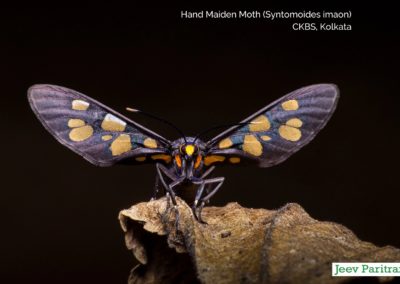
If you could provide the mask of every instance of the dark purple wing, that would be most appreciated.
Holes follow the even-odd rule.
[[[166,139],[94,100],[78,92],[67,88],[51,85],[34,85],[28,91],[28,100],[35,114],[46,129],[61,143],[92,163],[99,166],[109,166],[123,160],[127,160],[140,163],[149,160],[160,159],[166,161],[170,160],[167,149],[170,142]]]
[[[305,87],[288,94],[269,105],[242,121],[249,124],[233,127],[210,140],[207,144],[209,150],[207,156],[213,161],[229,161],[232,163],[238,163],[242,161],[247,161],[255,162],[261,167],[269,167],[281,163],[291,155],[310,142],[316,135],[326,124],[332,115],[336,107],[339,96],[339,90],[334,84],[319,84]]]

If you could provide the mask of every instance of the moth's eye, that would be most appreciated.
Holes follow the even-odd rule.
[[[201,155],[197,155],[196,162],[195,160],[194,168],[197,169],[200,165],[202,160],[202,156]]]
[[[185,154],[184,147],[183,146],[185,145],[180,145],[179,148],[180,154],[184,155]]]
[[[182,161],[180,155],[175,155],[175,160],[176,164],[180,169],[182,166]]]

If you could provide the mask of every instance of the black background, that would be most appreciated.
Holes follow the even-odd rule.
[[[382,7],[334,7],[340,11],[352,9],[353,18],[344,22],[352,23],[352,32],[297,32],[290,30],[294,20],[180,20],[180,10],[200,10],[206,7],[170,6],[116,6],[87,4],[76,7],[38,5],[1,11],[5,20],[1,40],[2,126],[1,247],[1,275],[7,283],[124,283],[134,263],[133,257],[126,249],[117,217],[119,211],[135,203],[148,200],[152,191],[155,174],[154,166],[97,168],[62,146],[46,132],[29,108],[26,98],[26,90],[31,84],[46,83],[62,85],[82,92],[121,112],[128,106],[140,108],[170,120],[190,136],[213,125],[237,122],[279,97],[297,88],[310,84],[328,82],[337,84],[342,92],[336,114],[312,143],[281,165],[268,169],[233,167],[219,169],[217,173],[227,177],[225,184],[212,202],[215,206],[235,201],[246,207],[278,208],[288,202],[299,202],[314,218],[338,222],[353,230],[361,239],[380,245],[400,246],[398,169],[399,151],[398,34],[393,9]],[[176,133],[157,122],[135,117],[140,122],[170,139],[177,138]],[[286,11],[321,10],[330,7],[285,7]],[[255,8],[279,11],[278,7],[260,6]],[[222,10],[237,10],[237,7],[218,7]]]

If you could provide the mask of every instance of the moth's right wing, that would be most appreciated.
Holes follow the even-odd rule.
[[[171,159],[168,149],[170,141],[127,118],[104,105],[80,93],[70,89],[53,85],[35,85],[28,89],[28,99],[33,111],[46,129],[62,144],[78,154],[93,164],[99,166],[109,166],[118,162],[141,163],[148,161],[161,160],[168,163]]]

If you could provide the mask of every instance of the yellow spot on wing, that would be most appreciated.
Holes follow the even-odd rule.
[[[263,141],[267,141],[271,140],[271,137],[266,135],[262,135],[264,136],[261,136],[261,138]]]
[[[131,139],[129,135],[127,134],[120,134],[111,144],[110,149],[112,153],[113,156],[117,156],[127,152],[131,150],[132,148]]]
[[[213,155],[209,155],[211,156],[206,156],[204,159],[204,164],[207,166],[211,165],[213,163],[218,162],[222,162],[226,159],[225,158],[224,156]]]
[[[68,127],[73,128],[80,127],[85,125],[85,122],[83,120],[79,119],[69,119],[68,123]]]
[[[234,164],[239,163],[240,162],[240,158],[238,157],[233,157],[229,158],[229,161]]]
[[[146,138],[143,143],[145,147],[150,148],[157,148],[157,144],[155,140],[151,138]]]
[[[135,160],[139,162],[142,162],[146,160],[146,157],[144,156],[140,157],[136,157]]]
[[[162,154],[155,154],[157,155],[153,155],[150,157],[154,160],[163,160],[167,163],[171,162],[171,157],[170,155]]]
[[[286,123],[286,125],[294,127],[299,128],[301,127],[303,123],[300,119],[296,118],[291,118],[293,119],[289,119]]]
[[[242,147],[244,151],[254,156],[258,156],[262,155],[262,149],[263,151],[262,145],[257,139],[254,135],[245,135],[243,145]]]
[[[126,122],[111,114],[107,114],[104,118],[101,125],[102,128],[107,131],[124,131],[126,126]]]
[[[250,122],[249,127],[250,131],[255,132],[261,131],[265,131],[270,129],[270,123],[268,119],[265,115],[261,115],[259,116]]]
[[[93,130],[92,126],[88,125],[87,125],[76,128],[74,128],[70,131],[69,136],[69,137],[72,141],[79,142],[83,141],[87,139],[93,135]]]
[[[73,100],[72,103],[72,109],[74,110],[78,110],[83,111],[87,110],[90,104],[88,102],[81,100]]]
[[[112,135],[104,135],[101,137],[103,141],[107,141],[111,139],[112,139]]]
[[[219,148],[222,149],[228,148],[232,146],[233,144],[232,140],[230,138],[226,138],[222,140],[221,140],[219,144]]]
[[[186,150],[187,155],[191,156],[194,152],[195,151],[195,147],[192,145],[187,145],[185,148],[185,152]]]
[[[287,140],[292,141],[297,141],[301,138],[301,134],[302,135],[300,130],[294,127],[289,126],[285,125],[281,125],[279,128],[279,133],[281,137]]]
[[[296,110],[299,108],[298,101],[296,100],[289,100],[287,101],[286,101],[281,104],[283,109],[287,111]]]

